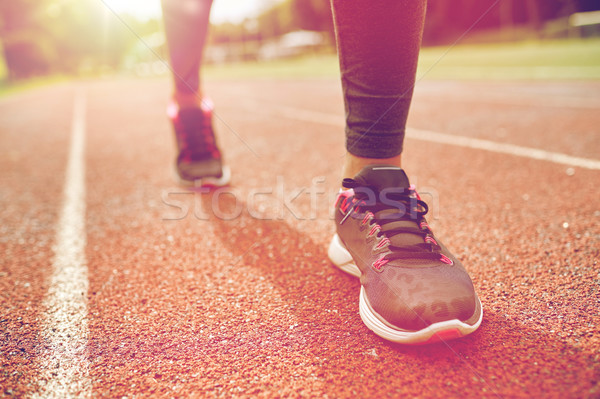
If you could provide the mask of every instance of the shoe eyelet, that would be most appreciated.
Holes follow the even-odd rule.
[[[367,235],[368,238],[375,236],[381,231],[381,227],[379,224],[375,223],[376,224],[373,224],[371,229]]]
[[[453,265],[454,264],[453,260],[442,254],[440,254],[440,261],[449,265]]]
[[[387,237],[383,236],[380,237],[382,237],[380,241],[374,246],[373,250],[376,251],[382,249],[387,245],[391,242],[390,241]]]
[[[363,229],[367,227],[367,226],[371,226],[374,219],[374,215],[369,211],[367,211],[360,224],[361,229]]]
[[[439,246],[438,242],[432,237],[433,236],[427,235],[424,240],[426,243],[430,243],[435,245],[438,246]]]
[[[381,271],[381,268],[386,264],[390,261],[389,260],[383,257],[381,257],[374,262],[373,261],[372,268],[375,269],[377,271]]]

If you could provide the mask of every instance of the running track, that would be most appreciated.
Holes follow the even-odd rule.
[[[63,84],[0,98],[0,197],[2,205],[0,283],[0,395],[24,397],[463,397],[600,397],[600,286],[598,261],[600,249],[600,84],[596,82],[556,83],[485,83],[421,82],[417,87],[404,158],[406,169],[431,207],[430,224],[463,261],[472,276],[486,311],[480,330],[461,340],[421,347],[406,347],[386,342],[368,331],[358,316],[358,281],[330,266],[325,251],[334,228],[330,219],[331,199],[338,187],[339,167],[343,155],[342,104],[337,80],[267,81],[218,81],[206,85],[217,106],[217,128],[234,176],[232,188],[212,193],[190,193],[171,182],[173,141],[164,111],[170,83],[163,79],[139,81],[125,79]]]

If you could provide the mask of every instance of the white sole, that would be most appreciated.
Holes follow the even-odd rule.
[[[418,344],[431,343],[449,340],[465,336],[475,331],[480,326],[483,316],[482,310],[478,320],[473,326],[456,319],[449,320],[432,324],[422,330],[414,331],[409,331],[393,328],[383,322],[380,317],[371,307],[366,296],[364,288],[361,286],[359,305],[359,311],[361,318],[366,326],[376,334],[385,339],[393,342],[405,344]],[[480,301],[478,306],[481,307]]]
[[[480,326],[483,316],[483,311],[481,311],[478,321],[472,325],[468,324],[456,319],[435,323],[421,330],[415,331],[410,331],[394,328],[383,322],[383,318],[376,313],[372,308],[369,303],[362,285],[359,300],[359,312],[362,320],[367,327],[380,337],[393,342],[405,344],[423,344],[444,341],[465,336],[475,331]],[[348,251],[336,233],[332,239],[328,251],[328,256],[333,264],[345,272],[356,277],[360,277],[361,273]],[[479,298],[477,298],[479,308],[481,309],[481,304]]]
[[[360,269],[356,265],[351,255],[347,250],[338,235],[334,234],[329,246],[328,251],[328,255],[329,259],[333,262],[333,264],[343,271],[353,276],[360,278],[361,274]]]
[[[201,179],[191,180],[182,179],[175,169],[175,177],[179,184],[188,187],[200,188],[203,187],[221,187],[225,186],[229,184],[231,179],[231,172],[228,166],[224,165],[222,168],[222,176],[218,178],[214,177],[206,177]]]

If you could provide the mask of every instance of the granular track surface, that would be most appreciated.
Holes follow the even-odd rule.
[[[359,282],[330,265],[325,252],[333,230],[331,203],[339,186],[340,166],[344,155],[341,94],[337,80],[211,82],[205,88],[215,101],[219,141],[234,175],[231,187],[211,192],[191,192],[173,183],[174,140],[164,111],[170,88],[167,80],[122,80],[64,84],[15,95],[0,100],[0,196],[2,203],[0,282],[0,384],[3,396],[64,396],[47,388],[53,378],[75,397],[472,397],[600,397],[600,318],[599,265],[600,239],[599,170],[489,151],[406,138],[403,166],[432,210],[428,218],[436,234],[459,256],[471,274],[485,308],[481,329],[464,339],[413,348],[386,342],[369,331],[358,316]],[[598,161],[600,150],[600,85],[596,83],[482,83],[424,82],[417,86],[409,125],[414,128],[509,144]],[[60,366],[48,361],[53,349],[44,300],[49,292],[69,149],[74,100],[85,97],[85,264],[87,268],[85,364],[88,385],[61,379]]]

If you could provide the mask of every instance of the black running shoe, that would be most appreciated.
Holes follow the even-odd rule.
[[[364,168],[354,179],[344,179],[343,186],[347,189],[339,194],[335,206],[337,233],[333,238],[328,251],[329,258],[338,267],[349,274],[359,277],[361,282],[359,309],[363,322],[378,335],[390,341],[407,344],[429,343],[461,337],[473,332],[479,327],[482,319],[482,307],[471,280],[463,266],[434,235],[424,217],[428,210],[427,204],[421,200],[402,169],[386,165],[372,165]]]
[[[228,168],[223,165],[221,154],[216,142],[212,122],[212,103],[207,100],[203,100],[201,108],[180,109],[175,103],[171,103],[168,108],[167,113],[173,125],[177,144],[178,154],[176,161],[176,169],[179,180],[183,185],[206,186],[222,186],[228,184],[230,180],[230,173]]]

